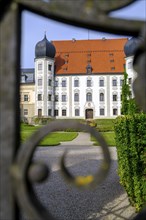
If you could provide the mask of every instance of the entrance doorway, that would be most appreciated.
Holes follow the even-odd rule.
[[[93,119],[93,109],[86,109],[85,114],[86,119]]]
[[[42,117],[42,109],[38,109],[38,117]]]

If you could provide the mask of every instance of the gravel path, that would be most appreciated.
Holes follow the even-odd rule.
[[[74,175],[86,175],[91,173],[95,173],[99,166],[102,160],[102,152],[100,147],[94,147],[89,140],[89,136],[82,133],[78,136],[78,139],[73,141],[69,143],[63,144],[59,146],[53,147],[38,147],[35,156],[35,160],[43,161],[51,169],[49,178],[44,184],[35,184],[36,193],[43,204],[52,214],[56,219],[67,220],[115,220],[132,219],[135,215],[135,209],[131,207],[128,201],[127,196],[123,188],[119,183],[119,178],[117,174],[117,162],[116,147],[109,147],[112,161],[110,173],[104,182],[94,190],[80,190],[72,186],[65,182],[60,172],[59,164],[61,156],[66,148],[70,150],[66,163],[70,170]],[[80,145],[80,144],[84,142],[84,145]]]

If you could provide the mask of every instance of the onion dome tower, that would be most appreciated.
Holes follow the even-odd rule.
[[[129,39],[126,43],[124,47],[124,52],[126,56],[127,57],[134,56],[134,54],[139,45],[142,40],[139,38],[135,38],[133,37]]]
[[[56,51],[55,47],[52,43],[47,40],[46,35],[45,33],[44,39],[38,42],[35,47],[35,58],[49,57],[50,58],[54,59]]]
[[[54,44],[47,40],[46,34],[45,33],[43,40],[40,41],[36,44],[35,49],[35,113],[36,117],[53,117],[54,115],[54,66],[56,50]]]
[[[128,82],[130,86],[132,94],[132,98],[134,97],[133,88],[132,90],[132,85],[134,81],[137,76],[137,74],[133,67],[133,63],[134,55],[138,47],[142,40],[142,38],[135,38],[133,37],[129,39],[126,43],[124,47],[124,52],[126,56],[125,59],[126,67],[125,65],[126,71],[126,72],[128,75]]]

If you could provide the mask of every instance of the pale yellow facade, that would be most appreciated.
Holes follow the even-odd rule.
[[[35,106],[34,108],[35,102],[35,85],[33,84],[21,84],[20,87],[20,106],[21,116],[21,120],[23,120],[25,122],[31,123],[33,118],[35,114]]]

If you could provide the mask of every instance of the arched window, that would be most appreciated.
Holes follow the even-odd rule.
[[[86,95],[86,101],[92,101],[92,95],[89,91]]]
[[[74,101],[77,102],[79,101],[79,95],[80,94],[76,93],[74,95]]]
[[[100,101],[104,101],[104,93],[100,93]]]

